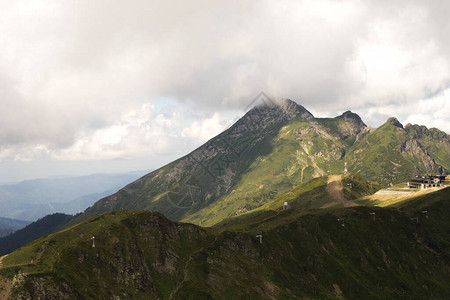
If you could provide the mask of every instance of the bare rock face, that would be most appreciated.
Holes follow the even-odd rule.
[[[438,167],[436,163],[432,157],[427,153],[417,140],[408,140],[404,145],[401,150],[412,158],[419,159],[422,164],[426,169],[431,171],[434,170],[438,169]]]
[[[427,127],[423,126],[407,124],[404,129],[407,135],[408,139],[402,146],[401,150],[407,154],[412,158],[419,160],[427,171],[439,173],[446,173],[448,168],[440,164],[438,164],[433,156],[436,156],[436,153],[439,153],[438,157],[445,161],[450,161],[450,136],[446,133],[435,128],[428,129]]]

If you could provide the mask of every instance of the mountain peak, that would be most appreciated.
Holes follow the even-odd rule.
[[[341,114],[341,116],[349,118],[357,118],[361,119],[360,118],[357,114],[352,112],[353,111],[348,110],[346,111],[345,112]]]
[[[397,118],[393,117],[391,117],[385,122],[391,124],[395,126],[403,129],[403,125],[399,122]]]
[[[282,120],[283,121],[290,120],[296,118],[301,118],[307,121],[311,121],[315,118],[308,110],[294,101],[285,98],[281,99],[273,100],[269,98],[264,95],[265,98],[258,102],[248,113],[250,115],[269,115],[273,118]]]
[[[314,117],[312,113],[311,113],[305,108],[301,105],[289,99],[281,99],[279,102],[280,107],[289,115],[291,115],[295,117],[299,117],[303,118],[307,120],[311,120],[315,118]]]
[[[359,115],[348,110],[343,113],[342,113],[340,117],[344,119],[345,121],[349,121],[353,123],[357,124],[363,127],[366,127],[366,125],[362,120]]]

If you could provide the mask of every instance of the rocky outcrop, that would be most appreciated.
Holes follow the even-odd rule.
[[[418,160],[425,169],[431,171],[436,171],[439,167],[436,163],[434,159],[431,157],[417,140],[409,140],[405,142],[405,144],[401,146],[401,151],[408,155],[411,159],[415,159]]]

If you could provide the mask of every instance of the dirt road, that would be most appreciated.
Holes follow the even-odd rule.
[[[8,298],[10,294],[12,285],[12,281],[9,279],[5,277],[5,278],[0,276],[0,299],[8,299]],[[3,266],[2,261],[7,255],[3,255],[5,256],[0,257],[0,268]]]
[[[341,178],[341,175],[333,175],[329,176],[327,185],[326,189],[329,194],[331,199],[334,204],[340,204],[345,202],[345,198],[343,192],[343,186]]]
[[[0,269],[3,265],[2,260],[8,255],[3,255],[5,256],[0,257]]]

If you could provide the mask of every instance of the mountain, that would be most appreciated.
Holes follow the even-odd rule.
[[[434,128],[428,129],[424,126],[413,125],[409,124],[404,127],[396,118],[390,118],[387,122],[369,134],[365,135],[359,143],[355,144],[349,152],[347,156],[349,162],[349,171],[356,173],[365,178],[376,180],[380,183],[386,186],[392,183],[405,182],[411,177],[416,174],[426,174],[431,173],[438,174],[447,173],[450,168],[450,140],[449,135]]]
[[[17,184],[0,186],[0,216],[5,217],[33,221],[46,215],[57,212],[76,213],[87,208],[100,199],[115,192],[127,184],[137,179],[146,173],[142,171],[122,174],[96,174],[87,176],[55,178],[28,180]]]
[[[0,297],[15,299],[257,299],[448,299],[450,295],[448,280],[450,273],[450,242],[447,237],[450,227],[450,190],[447,188],[390,208],[356,206],[305,211],[296,209],[265,211],[228,226],[204,228],[192,224],[172,222],[158,212],[121,210],[103,214],[35,241],[3,258],[0,270]],[[422,213],[427,210],[427,217]]]
[[[0,216],[0,238],[1,238],[10,234],[17,230],[18,230],[25,226],[29,224],[30,222],[22,220],[11,219],[7,218],[1,218]]]
[[[48,215],[4,237],[0,238],[0,256],[7,254],[38,238],[42,236],[53,232],[59,229],[69,221],[74,216],[69,215],[54,213],[56,214]]]
[[[149,209],[159,211],[172,220],[181,220],[203,225],[211,225],[225,218],[257,208],[291,190],[300,184],[317,177],[343,173],[344,159],[348,159],[348,170],[366,179],[386,186],[400,182],[419,172],[434,173],[446,172],[450,167],[450,135],[436,129],[413,125],[402,126],[394,117],[375,130],[367,127],[358,115],[349,111],[335,118],[316,118],[305,108],[290,100],[282,100],[279,104],[266,101],[266,105],[257,106],[249,111],[231,127],[187,155],[152,172],[125,187],[116,193],[99,201],[71,223],[73,224],[103,212],[119,209]]]
[[[61,213],[73,215],[79,213],[86,208],[93,205],[97,201],[116,192],[119,188],[110,190],[104,191],[100,193],[94,193],[82,196],[65,203],[52,203],[50,204],[53,209],[54,210]]]
[[[0,228],[8,228],[13,230],[17,230],[22,228],[30,223],[29,221],[13,219],[5,218],[0,217]]]

